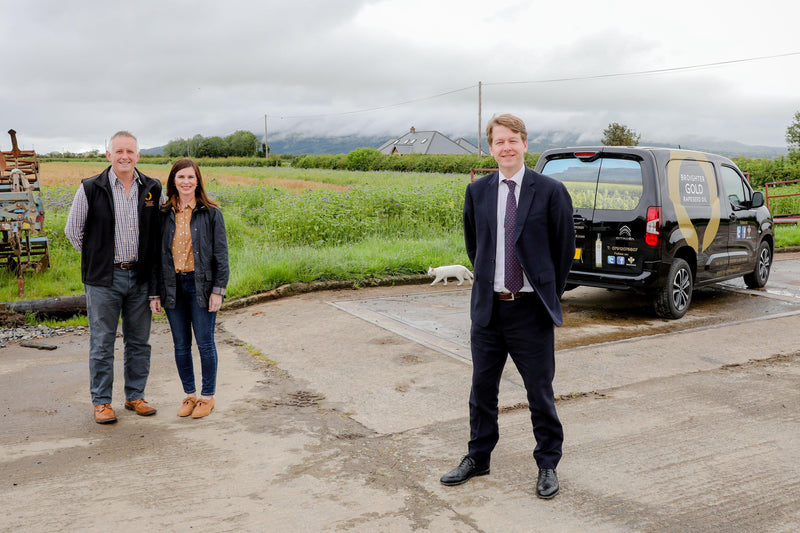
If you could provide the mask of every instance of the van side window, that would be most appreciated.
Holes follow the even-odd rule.
[[[752,199],[752,195],[749,187],[745,182],[743,177],[731,167],[721,166],[723,185],[724,185],[726,194],[731,204],[734,209],[742,209],[746,207]]]

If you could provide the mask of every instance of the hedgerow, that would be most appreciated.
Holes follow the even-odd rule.
[[[472,168],[496,168],[496,163],[491,156],[465,155],[444,155],[422,154],[390,155],[383,154],[374,149],[366,148],[359,148],[346,155],[342,154],[334,155],[306,155],[294,158],[291,166],[298,168],[315,168],[368,171],[419,172],[428,172],[462,174],[469,173]],[[526,155],[526,164],[530,167],[534,167],[540,154],[529,154]]]

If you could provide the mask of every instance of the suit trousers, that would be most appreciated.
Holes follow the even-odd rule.
[[[485,327],[472,322],[471,335],[471,348],[473,363],[473,377],[469,403],[470,419],[470,437],[468,455],[479,463],[488,463],[492,452],[499,439],[498,414],[498,395],[501,376],[509,354],[522,377],[526,389],[536,445],[533,454],[538,468],[556,468],[562,454],[563,429],[556,411],[552,384],[555,370],[554,347],[554,324],[537,295],[527,294],[522,298],[512,301],[494,301],[490,323]]]

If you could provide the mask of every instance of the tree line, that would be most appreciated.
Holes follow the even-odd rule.
[[[204,137],[198,134],[188,139],[181,138],[170,141],[164,148],[164,155],[171,157],[188,157],[197,158],[208,157],[212,158],[225,157],[251,157],[264,156],[265,150],[264,145],[254,133],[247,131],[239,130],[223,138],[218,136]]]
[[[755,187],[763,187],[765,182],[795,180],[800,179],[800,110],[794,114],[790,125],[786,128],[785,138],[787,145],[788,156],[771,159],[758,159],[743,157],[739,157],[732,159],[741,170],[748,173],[750,182]],[[602,144],[608,146],[637,146],[641,135],[627,126],[615,122],[610,124],[603,132]]]
[[[266,146],[250,131],[240,130],[223,138],[218,136],[204,137],[198,134],[191,138],[187,139],[180,138],[169,142],[164,149],[164,155],[171,157],[252,157],[265,157]],[[602,144],[608,146],[638,146],[641,134],[625,125],[613,121],[603,131]],[[788,146],[789,162],[793,164],[800,164],[800,110],[794,114],[792,122],[787,129],[785,138]],[[376,156],[371,153],[366,158],[371,159]],[[349,166],[353,166],[352,160]],[[367,154],[358,154],[362,156]]]
[[[400,157],[384,155],[374,148],[359,148],[347,154],[305,155],[297,156],[272,154],[269,158],[265,158],[265,146],[253,132],[240,130],[223,138],[218,136],[206,138],[199,134],[187,139],[180,138],[169,142],[164,148],[164,156],[147,156],[148,161],[166,164],[178,157],[189,157],[201,159],[204,166],[224,166],[234,164],[232,160],[223,158],[244,158],[235,163],[241,166],[280,166],[287,164],[297,168],[317,168],[371,171],[375,170],[456,173],[468,173],[470,168],[488,168],[496,166],[491,156],[464,155],[460,156],[411,154]],[[733,158],[742,171],[749,172],[751,184],[755,187],[763,186],[764,182],[800,179],[800,110],[794,115],[785,135],[789,155],[773,159],[758,159],[743,157]],[[602,144],[608,146],[637,146],[642,135],[626,125],[613,122],[603,132]],[[51,157],[77,157],[87,160],[105,161],[104,154],[95,151],[87,154],[47,154]],[[540,154],[526,154],[526,164],[532,167]]]

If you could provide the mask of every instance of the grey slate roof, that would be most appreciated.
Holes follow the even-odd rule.
[[[479,148],[472,143],[462,137],[456,140],[455,143],[462,147],[466,149],[471,153],[477,153]]]
[[[464,145],[455,142],[446,136],[437,131],[417,131],[412,127],[410,131],[404,135],[396,139],[390,139],[383,144],[377,149],[381,152],[388,155],[395,153],[401,155],[413,153],[432,154],[450,154],[457,155],[468,154],[477,152],[477,148],[466,141]]]

